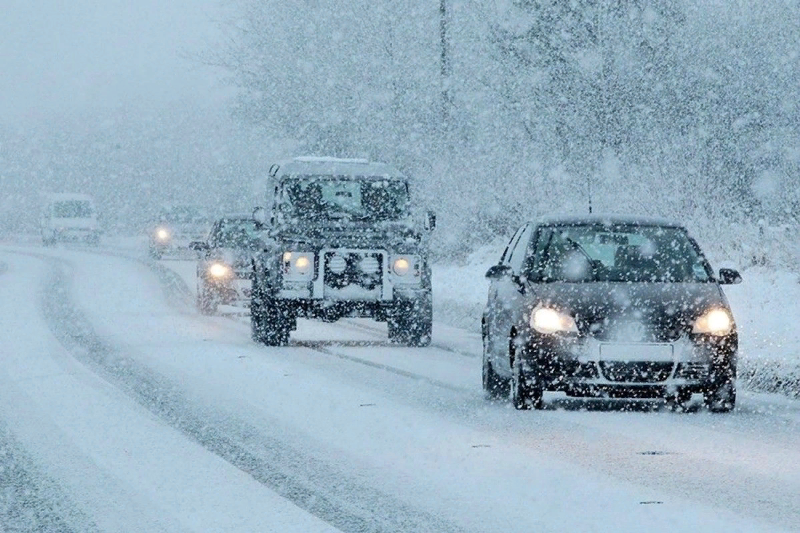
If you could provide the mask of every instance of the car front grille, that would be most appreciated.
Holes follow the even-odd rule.
[[[354,285],[371,291],[381,286],[383,277],[384,254],[379,252],[356,251],[338,252],[325,252],[324,259],[324,273],[325,285],[333,289],[342,289],[350,285]]]
[[[601,361],[599,364],[601,372],[607,380],[616,382],[639,383],[651,383],[662,382],[669,378],[673,370],[674,362],[619,362]]]

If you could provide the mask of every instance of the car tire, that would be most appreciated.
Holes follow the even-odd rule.
[[[509,351],[512,358],[512,367],[511,392],[513,407],[518,410],[543,409],[543,389],[537,378],[537,371],[530,369],[526,369],[521,357],[514,356],[515,345],[515,341],[512,336],[509,341]]]
[[[692,397],[692,392],[690,389],[678,388],[675,392],[666,396],[667,404],[671,410],[685,412]]]
[[[253,295],[250,306],[251,332],[252,338],[255,342],[269,346],[282,346],[287,344],[289,339],[291,322],[282,310],[270,300],[261,296],[260,292],[256,292],[255,282],[254,280]]]
[[[507,399],[509,394],[509,380],[501,377],[495,371],[491,363],[488,358],[484,347],[482,370],[482,385],[486,398],[490,400],[498,400]]]
[[[735,381],[732,379],[728,379],[709,387],[704,393],[704,402],[706,406],[711,412],[718,413],[727,413],[734,409],[736,401],[736,392]]]
[[[213,315],[217,313],[218,307],[218,302],[214,295],[208,290],[202,286],[198,286],[197,297],[197,307],[201,314],[206,315]]]

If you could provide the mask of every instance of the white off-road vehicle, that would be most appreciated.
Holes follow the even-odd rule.
[[[254,257],[251,308],[252,335],[255,341],[270,345],[286,344],[298,317],[335,321],[343,317],[367,317],[387,322],[389,339],[400,344],[422,346],[430,344],[432,324],[431,272],[428,257],[428,237],[435,224],[435,216],[430,211],[421,223],[414,222],[409,178],[390,165],[359,159],[301,157],[271,166],[268,190],[273,200],[269,209],[257,208],[255,217],[263,229],[263,247]]]

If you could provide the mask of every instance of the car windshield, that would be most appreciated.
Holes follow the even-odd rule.
[[[291,178],[284,181],[282,208],[291,217],[310,220],[351,219],[370,221],[393,220],[405,216],[408,211],[408,186],[403,180],[365,177],[306,176],[301,178]]]
[[[220,222],[216,237],[216,246],[236,248],[239,247],[248,247],[254,244],[258,240],[259,236],[255,221],[250,219],[225,219]]]
[[[537,240],[534,267],[543,281],[600,281],[623,282],[705,282],[711,279],[707,263],[696,246],[683,228],[672,227],[629,225],[612,226],[598,225],[566,225],[541,228]]]
[[[160,221],[177,224],[203,224],[207,222],[207,218],[203,212],[197,208],[191,207],[174,207],[160,214]]]
[[[68,201],[63,201],[55,202],[52,208],[53,216],[57,218],[87,218],[93,216],[93,208],[91,202],[83,200],[70,200]]]

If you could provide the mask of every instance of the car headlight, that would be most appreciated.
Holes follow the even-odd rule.
[[[170,236],[170,233],[167,229],[163,228],[158,228],[155,233],[156,239],[163,242],[169,240]]]
[[[302,281],[312,279],[314,270],[314,254],[310,252],[304,252],[288,251],[283,254],[282,258],[284,279],[292,281]]]
[[[230,275],[231,271],[230,267],[221,263],[214,263],[209,266],[208,271],[211,276],[215,278],[222,278]]]
[[[578,330],[575,320],[570,316],[554,309],[545,307],[537,307],[530,316],[530,326],[536,331],[544,334],[567,333],[577,334]]]
[[[732,332],[734,323],[730,313],[726,310],[721,308],[717,308],[708,311],[696,319],[693,326],[692,333],[707,334],[718,336],[725,336]]]

